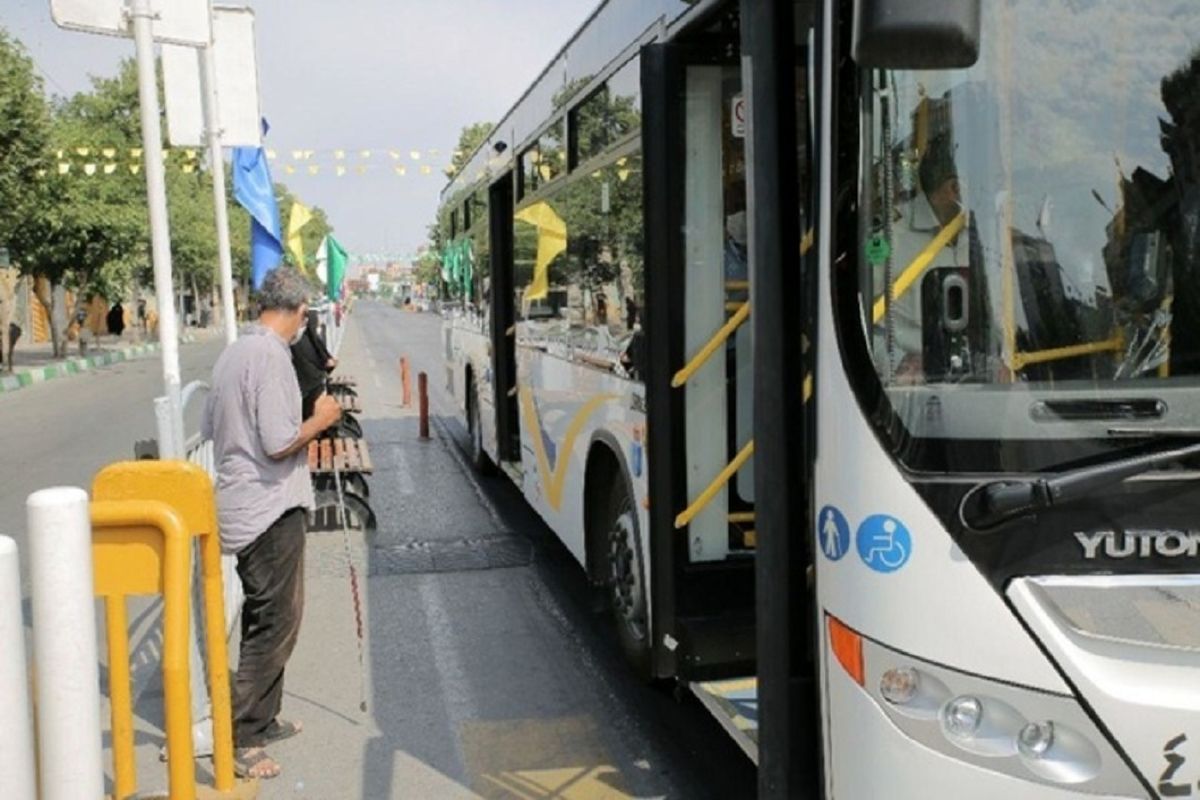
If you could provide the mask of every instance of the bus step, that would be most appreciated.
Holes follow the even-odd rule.
[[[754,620],[752,613],[744,612],[702,617],[680,617],[677,622],[677,633],[682,670],[689,680],[713,680],[745,675],[754,671],[756,651]]]
[[[499,468],[520,488],[523,483],[523,474],[521,469],[521,465],[519,461],[502,461]]]
[[[757,679],[752,676],[718,681],[694,682],[690,684],[691,691],[725,729],[754,763],[758,763],[758,724]]]

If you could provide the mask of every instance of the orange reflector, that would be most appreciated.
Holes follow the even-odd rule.
[[[839,662],[853,680],[861,686],[865,684],[865,670],[862,643],[862,637],[834,617],[827,615],[831,650]]]

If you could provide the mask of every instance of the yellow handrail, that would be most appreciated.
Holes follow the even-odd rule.
[[[713,336],[672,379],[672,387],[677,388],[682,386],[688,381],[737,329],[750,315],[750,305],[747,301],[739,309]]]
[[[962,231],[966,221],[966,215],[964,211],[949,222],[903,271],[893,285],[891,298],[893,302],[905,294],[937,255],[955,237]],[[877,323],[883,318],[885,311],[885,295],[881,295],[874,301],[873,312],[873,324]]]
[[[750,312],[750,305],[748,301],[743,303],[727,302],[725,306],[727,311],[734,310],[734,314],[714,335],[672,379],[672,388],[678,388],[684,385],[690,378],[719,348],[748,317]],[[725,283],[726,291],[732,291],[749,289],[749,280],[727,280]],[[814,241],[814,232],[811,228],[802,238],[800,252],[802,256],[810,249]]]
[[[754,450],[754,441],[750,440],[734,458],[716,477],[691,505],[677,516],[675,520],[676,529],[683,528],[701,511],[710,503],[717,493],[753,454]]]
[[[1013,357],[1013,370],[1018,371],[1030,365],[1066,359],[1103,352],[1121,351],[1124,346],[1124,338],[1119,335],[1107,340],[1049,349],[1032,352],[1023,352],[1015,353]]]

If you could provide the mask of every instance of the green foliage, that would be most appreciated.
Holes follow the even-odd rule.
[[[452,155],[450,167],[444,171],[447,177],[453,177],[464,167],[475,150],[484,143],[494,128],[494,124],[489,122],[477,122],[465,126],[460,133],[459,141]]]
[[[22,46],[0,27],[0,246],[7,244],[28,214],[34,199],[30,197],[30,187],[36,184],[38,171],[47,168],[46,155],[49,149],[50,127],[49,112],[40,81],[34,72],[32,62]]]
[[[432,287],[439,286],[441,278],[441,264],[437,252],[430,250],[425,250],[418,258],[415,265],[414,276],[416,282]]]
[[[112,77],[93,77],[90,90],[48,104],[24,50],[0,29],[0,246],[7,242],[23,272],[115,299],[127,294],[134,284],[153,285],[145,172],[129,166],[140,162],[130,154],[141,149],[141,122],[135,61],[125,60]],[[166,171],[173,273],[176,283],[206,292],[219,281],[211,167],[198,151],[191,160],[184,151],[172,150]],[[235,279],[245,281],[250,273],[250,218],[234,198],[231,165],[223,164],[229,209],[231,250]],[[331,230],[325,212],[314,207],[314,217],[303,233],[306,254],[314,254],[321,237]],[[292,200],[287,188],[278,184],[285,227]],[[55,165],[60,161],[71,164],[69,172],[61,175]],[[83,172],[84,163],[96,164],[93,175]],[[93,151],[85,157],[75,151],[84,145]],[[118,165],[110,174],[102,170],[105,163]]]

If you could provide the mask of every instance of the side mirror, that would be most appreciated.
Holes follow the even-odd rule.
[[[979,57],[981,0],[855,0],[853,58],[860,67],[867,69],[944,69],[965,68],[974,65]]]

